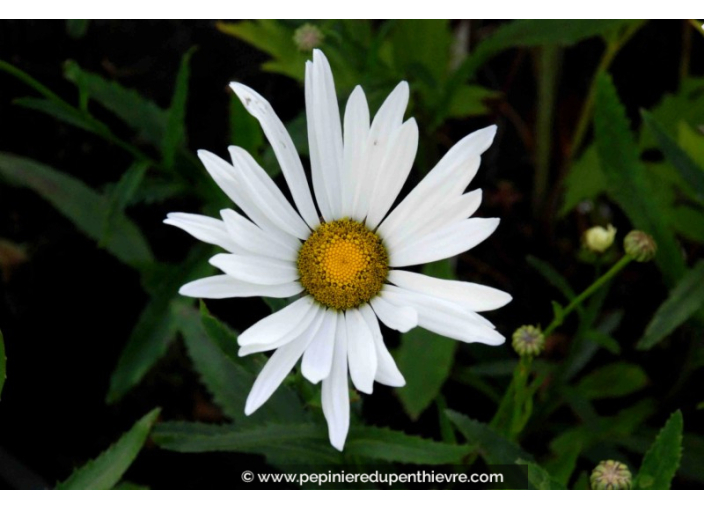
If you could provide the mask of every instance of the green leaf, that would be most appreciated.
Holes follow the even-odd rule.
[[[257,120],[247,112],[239,98],[234,94],[230,94],[230,140],[232,144],[241,147],[251,154],[256,157],[264,145],[264,139],[262,131]],[[276,168],[280,168],[277,163]],[[267,170],[271,173],[271,168]]]
[[[413,464],[437,465],[442,464],[458,464],[472,451],[465,445],[457,445],[442,443],[420,437],[407,435],[403,432],[366,426],[368,427],[352,427],[345,448],[345,454],[356,455],[372,459]]]
[[[46,114],[68,124],[86,131],[108,137],[112,136],[109,129],[103,124],[91,117],[89,113],[74,108],[67,104],[49,99],[39,98],[27,97],[14,100],[14,104]]]
[[[150,490],[149,486],[138,484],[133,482],[125,481],[120,481],[112,490]]]
[[[529,255],[526,259],[529,265],[535,269],[551,284],[560,291],[567,300],[571,301],[575,299],[577,295],[576,294],[567,281],[555,268],[546,262],[533,256]]]
[[[622,362],[618,362],[598,368],[582,378],[576,386],[576,390],[584,397],[592,400],[625,396],[640,390],[646,386],[648,382],[647,375],[640,366]]]
[[[457,342],[421,328],[416,328],[401,336],[401,344],[394,355],[399,369],[404,375],[406,379],[406,385],[396,390],[405,410],[412,419],[417,419],[420,415],[435,399],[449,375],[452,367],[457,346]],[[450,278],[454,276],[449,260],[427,264],[424,268],[423,273],[430,276],[441,278]]]
[[[680,148],[674,140],[665,132],[663,128],[653,116],[643,109],[641,114],[646,126],[653,134],[663,153],[669,162],[676,168],[688,187],[694,192],[697,199],[704,204],[704,170],[697,165],[684,150]]]
[[[181,62],[176,81],[176,85],[170,107],[167,112],[166,124],[165,131],[161,145],[161,150],[165,168],[173,168],[176,154],[179,148],[185,140],[186,135],[185,118],[188,93],[188,82],[190,74],[190,59],[196,48],[192,48],[184,54]]]
[[[599,196],[605,193],[607,189],[607,185],[606,178],[601,168],[597,151],[595,146],[592,145],[584,151],[580,157],[570,168],[564,182],[565,192],[563,204],[558,215],[563,216],[570,212],[583,201],[588,200],[594,200]]]
[[[704,306],[704,260],[700,260],[693,268],[689,270],[674,288],[667,299],[658,309],[646,329],[644,336],[635,347],[641,350],[648,350],[657,344]]]
[[[108,403],[114,403],[120,399],[130,390],[139,383],[146,374],[166,352],[169,346],[175,338],[176,326],[173,304],[189,300],[178,295],[178,289],[186,282],[205,275],[211,269],[207,261],[212,254],[211,248],[204,245],[198,245],[180,266],[169,267],[161,272],[152,268],[152,272],[157,273],[156,282],[151,290],[152,298],[142,312],[120,355],[115,369],[111,375],[109,389],[106,399]],[[142,280],[147,280],[151,273],[145,270]],[[150,282],[144,281],[145,286]]]
[[[541,490],[566,490],[566,487],[562,484],[553,479],[549,473],[541,467],[535,463],[526,461],[521,459],[515,462],[519,465],[527,466],[529,483],[536,489]]]
[[[563,306],[556,301],[551,301],[554,319],[556,322],[557,327],[562,324],[564,319],[564,310]]]
[[[680,121],[677,126],[678,140],[679,145],[689,156],[699,168],[704,168],[704,134],[699,127],[699,129],[694,129],[684,121]]]
[[[95,459],[89,462],[77,470],[65,481],[57,484],[56,489],[73,490],[79,489],[86,490],[103,490],[113,488],[136,458],[160,413],[160,409],[156,408],[142,418],[114,444]]]
[[[684,205],[672,207],[668,209],[668,223],[676,230],[678,234],[690,240],[700,244],[704,244],[704,213],[697,209]]]
[[[269,400],[252,416],[246,417],[244,411],[246,400],[255,379],[255,374],[242,364],[237,364],[221,350],[217,343],[211,339],[201,319],[201,313],[189,306],[179,306],[177,310],[177,321],[179,329],[183,335],[189,355],[203,383],[213,396],[214,401],[220,406],[225,414],[238,423],[242,422],[249,426],[262,422],[299,423],[308,419],[300,400],[290,389],[283,384],[277,389]]]
[[[585,338],[599,345],[607,350],[611,353],[617,355],[621,353],[621,347],[619,343],[610,335],[601,331],[594,329],[592,329],[587,331],[584,335]]]
[[[521,449],[520,446],[510,441],[489,427],[489,425],[470,418],[455,411],[447,410],[446,413],[448,417],[473,448],[476,451],[483,457],[488,464],[513,464],[520,460],[525,460],[532,461],[533,459],[531,455]]]
[[[640,22],[636,20],[612,20],[594,19],[570,20],[548,19],[523,19],[508,23],[499,27],[493,35],[482,43],[487,48],[497,51],[515,47],[528,46],[556,45],[569,46],[582,40],[598,36],[603,36]]]
[[[4,339],[1,329],[0,331],[0,398],[2,395],[2,390],[4,386],[6,378],[6,357],[4,343]]]
[[[429,20],[423,19],[403,19],[395,23],[390,38],[390,42],[393,49],[394,65],[402,73],[406,73],[417,66],[422,68],[424,73],[430,76],[436,85],[444,78],[448,71],[448,66],[452,35],[448,20],[438,19]]]
[[[78,86],[80,90],[99,103],[135,130],[144,139],[157,147],[161,147],[167,123],[167,113],[152,102],[141,96],[138,92],[125,88],[117,82],[104,79],[100,76],[81,69],[79,65],[71,60],[65,64],[64,71],[65,78]]]
[[[76,227],[89,237],[97,241],[102,238],[103,224],[110,207],[108,199],[90,188],[75,178],[32,160],[6,153],[0,153],[0,175],[14,185],[31,189],[48,201],[61,213],[73,222]],[[104,248],[124,263],[133,266],[141,266],[152,261],[151,250],[138,228],[124,214],[115,214],[113,234],[106,244]]]
[[[667,224],[663,212],[657,206],[653,199],[653,193],[647,181],[646,170],[639,158],[639,152],[630,130],[624,107],[620,102],[615,88],[608,74],[602,74],[597,79],[595,113],[595,138],[600,161],[607,180],[610,196],[620,205],[635,227],[652,235],[658,246],[656,261],[667,283],[671,286],[677,282],[686,269],[683,258],[672,231]]]
[[[500,97],[501,93],[476,85],[466,85],[457,90],[453,97],[450,106],[449,116],[455,118],[463,118],[488,114],[490,111],[485,103],[490,100],[494,100]]]
[[[253,357],[240,358],[238,354],[238,345],[237,341],[238,333],[216,318],[211,315],[202,299],[200,305],[201,321],[208,336],[222,351],[227,356],[235,363],[240,363],[246,359],[250,359]]]
[[[121,177],[109,194],[109,200],[108,209],[105,215],[102,234],[99,245],[104,246],[108,243],[113,231],[118,216],[123,214],[125,209],[132,198],[143,179],[149,164],[145,162],[134,162]]]
[[[83,38],[87,30],[91,20],[85,19],[67,19],[66,22],[66,29],[67,33],[71,38],[75,39],[79,39]]]
[[[679,466],[682,454],[683,424],[682,414],[679,410],[672,414],[645,455],[633,485],[635,489],[664,490],[670,489],[671,482]]]

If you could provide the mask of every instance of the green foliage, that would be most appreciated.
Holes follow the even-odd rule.
[[[699,261],[693,268],[688,271],[672,290],[670,296],[658,309],[648,325],[642,338],[637,345],[637,349],[647,350],[656,345],[704,306],[704,261]]]
[[[685,265],[677,243],[660,210],[652,198],[653,193],[646,177],[646,171],[640,160],[638,150],[630,130],[623,106],[620,102],[614,86],[608,75],[604,74],[597,78],[595,117],[595,136],[598,155],[607,181],[609,194],[620,205],[635,227],[652,235],[658,246],[656,260],[668,283],[672,286],[684,273]]]
[[[74,39],[80,39],[84,37],[90,24],[90,20],[84,19],[67,19],[66,22],[66,30],[69,36]]]
[[[457,346],[457,342],[421,328],[415,328],[401,336],[401,344],[394,355],[399,369],[404,375],[406,379],[406,385],[396,391],[408,415],[415,419],[431,404],[439,393],[451,370]],[[453,271],[448,260],[425,265],[423,272],[427,275],[440,278],[453,278]]]
[[[446,413],[450,420],[465,438],[474,451],[483,457],[488,464],[513,464],[520,460],[529,461],[533,460],[531,455],[521,449],[519,445],[509,440],[494,430],[487,424],[483,423],[451,410],[447,410]]]
[[[141,183],[148,168],[147,162],[134,162],[121,177],[114,187],[108,194],[109,202],[104,221],[103,230],[99,245],[103,246],[108,242],[112,234],[112,231],[119,215],[122,215]]]
[[[585,200],[593,200],[606,191],[607,187],[606,178],[599,163],[599,157],[596,149],[593,145],[584,151],[578,160],[571,166],[570,170],[565,179],[565,192],[562,206],[560,210],[560,215],[565,215],[571,211],[580,203]]]
[[[623,362],[618,362],[600,367],[582,378],[576,386],[577,391],[586,398],[592,400],[625,396],[637,391],[645,387],[648,381],[647,376],[641,367],[637,365]]]
[[[679,466],[682,455],[683,414],[679,410],[672,414],[656,438],[650,449],[646,452],[639,471],[632,486],[636,489],[663,490],[669,489],[673,478]]]
[[[550,284],[561,292],[566,299],[571,300],[575,299],[576,294],[567,281],[556,269],[546,262],[533,256],[528,256],[527,259],[528,264],[538,271]]]
[[[529,483],[536,489],[541,490],[565,490],[566,488],[563,484],[553,479],[547,471],[535,463],[526,461],[520,458],[516,463],[518,464],[527,466]]]
[[[57,484],[56,489],[71,490],[90,490],[111,489],[116,485],[135,459],[142,448],[151,429],[159,416],[160,408],[153,410],[142,418],[114,444],[95,459],[78,469],[66,480]]]
[[[0,153],[0,175],[14,185],[31,189],[48,201],[62,214],[74,223],[76,227],[93,240],[100,241],[103,235],[103,226],[110,211],[110,200],[87,186],[77,179],[52,168],[29,159],[5,153]],[[150,249],[139,229],[123,214],[113,211],[112,234],[105,244],[105,249],[127,265],[138,266],[150,263],[153,257]]]
[[[167,112],[166,124],[164,134],[161,145],[161,150],[164,166],[171,169],[174,165],[177,151],[184,141],[186,136],[185,116],[186,112],[186,103],[188,95],[188,83],[190,75],[190,60],[195,49],[192,48],[183,56],[177,77],[175,90],[173,96],[171,105]]]

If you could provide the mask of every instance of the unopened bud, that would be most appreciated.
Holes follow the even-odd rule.
[[[592,227],[585,232],[584,237],[584,245],[591,251],[601,253],[608,249],[613,243],[616,234],[616,230],[610,223],[606,228],[599,226]]]
[[[651,236],[641,231],[635,230],[628,233],[624,240],[624,251],[635,260],[639,262],[647,262],[653,259],[657,250],[657,245]]]
[[[293,39],[298,50],[302,52],[309,52],[320,46],[324,39],[324,35],[318,27],[312,24],[306,23],[298,28],[294,33]]]
[[[545,339],[540,328],[529,325],[524,325],[517,329],[512,336],[512,345],[515,351],[522,357],[534,357],[539,355],[545,347]]]
[[[607,460],[599,463],[590,476],[591,488],[594,490],[626,490],[631,489],[632,476],[628,467],[624,464],[620,462],[612,460]]]

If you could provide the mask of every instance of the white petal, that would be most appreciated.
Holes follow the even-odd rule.
[[[371,394],[373,390],[373,383],[377,370],[377,359],[373,336],[365,320],[357,309],[350,309],[345,312],[345,320],[347,327],[348,351],[348,357],[350,376],[356,388],[363,393]]]
[[[164,223],[180,228],[199,240],[206,243],[213,244],[231,252],[240,252],[241,250],[233,240],[229,234],[224,223],[220,220],[201,215],[185,213],[169,213]]]
[[[294,144],[289,134],[269,103],[261,96],[250,88],[238,83],[229,84],[250,114],[258,120],[275,154],[299,212],[311,228],[317,227],[319,223],[318,216],[310,192],[302,165]]]
[[[404,333],[418,325],[418,314],[415,309],[408,307],[399,307],[389,302],[385,297],[383,292],[371,300],[370,304],[378,317],[387,327]]]
[[[481,154],[490,146],[496,132],[496,126],[492,126],[473,132],[458,142],[392,212],[380,226],[379,233],[385,238],[392,234],[403,224],[423,218],[426,211],[439,203],[462,193],[469,184],[479,168]]]
[[[354,210],[355,199],[362,191],[360,184],[366,168],[365,163],[365,147],[370,127],[370,113],[365,95],[361,87],[357,86],[349,97],[345,111],[344,122],[343,169],[341,181],[342,191],[342,200],[341,217],[351,217]],[[365,218],[353,218],[360,221]]]
[[[246,356],[255,353],[264,352],[272,350],[288,344],[300,335],[302,331],[306,331],[311,332],[311,340],[322,322],[324,314],[324,308],[317,306],[313,306],[306,314],[297,326],[288,333],[277,340],[267,343],[254,343],[241,346],[238,352],[239,357]]]
[[[266,173],[246,151],[237,147],[230,147],[230,152],[235,169],[240,171],[236,178],[245,188],[263,212],[267,214],[268,218],[282,230],[301,239],[306,239],[311,232],[305,223],[290,205],[276,185]]]
[[[226,209],[220,212],[228,232],[237,245],[250,253],[290,261],[296,261],[301,244],[297,239],[282,232],[265,231],[246,218],[232,210]]]
[[[316,384],[329,376],[332,364],[335,341],[337,323],[339,314],[333,311],[324,311],[321,325],[308,348],[304,353],[301,367],[302,375],[312,383]]]
[[[329,376],[323,380],[321,396],[323,412],[328,424],[329,437],[331,445],[342,452],[349,428],[350,414],[349,394],[347,368],[347,342],[345,322],[338,319],[335,340],[332,368]]]
[[[181,295],[191,297],[216,299],[238,297],[262,296],[279,298],[290,297],[300,293],[304,290],[298,282],[292,282],[283,284],[271,285],[262,285],[241,281],[226,275],[217,275],[193,281],[181,287],[179,291]]]
[[[389,263],[391,267],[401,267],[421,264],[453,257],[474,247],[491,235],[498,226],[499,218],[471,218],[445,227],[423,237],[411,240],[390,251],[390,259]]]
[[[366,223],[371,230],[376,228],[394,203],[410,172],[415,158],[418,146],[418,127],[415,120],[411,118],[395,131],[388,144],[370,200],[369,208]]]
[[[256,379],[248,396],[245,407],[245,414],[250,415],[268,400],[295,365],[311,341],[319,322],[313,324],[296,338],[285,345],[278,348],[270,358]]]
[[[210,264],[237,279],[248,282],[263,285],[272,285],[288,283],[297,280],[299,277],[298,270],[295,263],[256,255],[217,254],[209,260]]]
[[[502,307],[511,301],[512,297],[507,293],[494,288],[474,283],[451,280],[445,280],[421,274],[398,270],[391,270],[388,275],[388,281],[402,288],[432,296],[456,303],[470,310],[477,312],[492,310]]]
[[[352,216],[356,218],[365,218],[369,210],[371,196],[384,159],[389,141],[392,135],[403,123],[403,117],[409,98],[409,86],[404,80],[391,93],[384,102],[375,116],[367,138],[365,151],[364,172],[360,176],[359,191],[354,206]]]
[[[252,344],[270,344],[294,332],[296,337],[301,332],[296,329],[300,324],[301,327],[306,326],[304,318],[311,322],[313,317],[306,317],[319,306],[315,305],[311,298],[306,296],[259,321],[238,336],[238,342],[240,346],[244,346]]]
[[[316,119],[314,108],[314,77],[313,62],[307,61],[305,69],[305,93],[306,119],[309,148],[309,155],[311,167],[311,177],[316,201],[322,217],[329,221],[333,218],[330,206],[330,202],[325,184],[323,175],[324,169],[318,145],[317,128],[315,123]]]
[[[330,218],[324,218],[328,221],[340,218],[342,193],[341,186],[343,147],[340,117],[333,76],[328,62],[323,53],[314,49],[311,73],[305,77],[313,82],[306,82],[306,88],[312,87],[311,91],[307,96],[305,100],[312,99],[312,109],[306,104],[308,115],[312,114],[313,122],[312,135],[315,139],[315,145],[318,157],[317,162],[320,166],[320,170],[314,173],[314,178],[322,179],[322,187],[327,195]],[[316,197],[320,187],[319,185],[316,189]]]
[[[405,385],[405,380],[403,376],[400,372],[393,358],[385,345],[376,315],[370,306],[365,304],[359,309],[372,333],[377,357],[377,370],[375,376],[375,380],[380,383],[388,386],[397,387],[401,387]]]
[[[433,297],[397,288],[385,288],[384,294],[390,302],[398,306],[409,306],[415,308],[419,318],[418,322],[419,326],[444,336],[468,343],[477,342],[493,345],[500,345],[506,340],[501,334],[494,330],[490,322],[477,314],[468,310],[464,310],[456,304]]]
[[[199,150],[198,155],[210,175],[233,202],[239,206],[252,221],[262,228],[271,231],[280,231],[279,227],[274,224],[261,209],[254,199],[248,194],[247,189],[237,178],[237,173],[232,165],[215,155],[207,151]]]
[[[414,220],[409,220],[388,235],[383,239],[387,248],[390,252],[410,239],[424,236],[442,228],[459,222],[469,217],[475,213],[481,203],[482,191],[478,189],[453,199],[440,200],[434,208],[428,208],[424,215]]]

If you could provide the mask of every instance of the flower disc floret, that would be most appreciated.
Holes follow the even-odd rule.
[[[300,250],[297,263],[301,285],[316,301],[325,306],[337,310],[345,310],[358,307],[369,301],[381,291],[388,273],[388,255],[379,236],[361,223],[350,219],[341,219],[320,225],[305,242]]]

